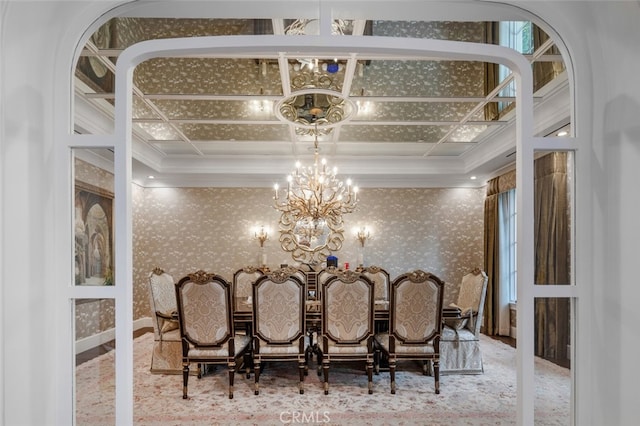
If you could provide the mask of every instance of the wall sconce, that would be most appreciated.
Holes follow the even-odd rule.
[[[262,226],[254,231],[254,237],[259,243],[260,247],[260,251],[258,257],[258,262],[261,268],[266,271],[268,269],[266,265],[267,261],[267,256],[264,250],[264,244],[269,238],[269,229]]]
[[[356,231],[356,236],[357,240],[360,242],[362,248],[364,248],[366,240],[370,238],[370,234],[369,229],[368,231],[366,227],[361,227],[360,229]]]
[[[366,240],[371,238],[370,231],[365,227],[363,226],[358,229],[355,232],[356,239],[360,242],[361,247],[358,254],[358,259],[357,261],[358,265],[356,269],[358,271],[362,271],[364,267],[364,249]]]
[[[269,239],[268,230],[263,226],[261,226],[259,230],[254,231],[254,237],[259,243],[261,248],[265,247],[264,246],[264,242],[268,240]]]

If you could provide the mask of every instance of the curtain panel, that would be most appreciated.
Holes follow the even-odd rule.
[[[552,152],[535,160],[534,171],[534,203],[535,285],[570,285],[571,245],[570,235],[571,225],[570,186],[568,168],[568,154],[563,152]],[[485,270],[489,277],[485,309],[484,332],[489,335],[499,334],[501,302],[500,298],[499,211],[499,194],[515,187],[515,170],[488,181],[484,217],[485,222],[484,241]],[[570,341],[570,300],[553,298],[535,300],[535,355],[550,359],[567,359],[567,347]]]
[[[500,309],[498,302],[498,297],[500,270],[499,242],[498,195],[497,191],[499,178],[495,178],[487,183],[487,193],[484,204],[484,269],[488,277],[487,290],[486,294],[483,324],[485,334],[490,335],[496,335],[498,327],[497,320],[497,316]]]
[[[552,152],[535,161],[534,200],[535,270],[535,285],[570,285],[571,246],[570,241],[570,212],[567,164],[567,152]],[[535,355],[550,359],[567,359],[567,346],[570,341],[570,301],[565,298],[546,298],[535,300]]]
[[[538,90],[551,81],[565,70],[565,66],[563,61],[541,61],[539,60],[533,63],[534,88],[534,92]],[[534,24],[532,30],[533,34],[534,50],[536,50],[545,42],[549,39],[549,36]],[[550,55],[560,55],[560,52],[556,45],[552,45],[544,54]]]
[[[495,89],[499,83],[498,64],[486,62],[485,65],[485,75],[484,90],[485,96],[487,95]],[[499,44],[499,32],[498,23],[494,22],[487,22],[485,26],[485,39],[487,44]],[[499,110],[497,102],[489,102],[484,106],[485,120],[490,121],[499,119]]]
[[[499,335],[500,328],[502,305],[500,294],[501,287],[500,282],[500,255],[499,194],[514,188],[516,179],[515,169],[489,181],[487,185],[487,189],[484,207],[484,257],[485,261],[484,269],[488,276],[487,292],[485,301],[484,332],[488,335]],[[502,320],[509,322],[508,318]]]

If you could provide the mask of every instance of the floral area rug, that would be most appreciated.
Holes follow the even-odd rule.
[[[359,425],[516,425],[516,353],[513,347],[483,335],[481,343],[485,373],[480,375],[440,375],[440,395],[435,395],[433,376],[423,376],[419,363],[407,362],[399,364],[396,377],[397,389],[395,396],[390,393],[389,373],[382,371],[374,377],[374,392],[369,396],[364,366],[358,363],[342,363],[330,368],[330,395],[324,395],[321,377],[317,376],[314,361],[305,380],[305,394],[299,395],[297,363],[268,363],[260,377],[260,395],[254,395],[253,386],[254,376],[247,380],[242,372],[235,375],[234,399],[228,399],[228,372],[220,366],[200,379],[194,376],[189,379],[189,399],[182,399],[182,376],[153,374],[149,372],[154,334],[148,332],[134,340],[134,425],[271,425],[294,424]],[[114,351],[77,366],[76,376],[76,417],[78,425],[114,425]],[[568,425],[570,420],[570,371],[547,361],[535,358],[535,425]]]

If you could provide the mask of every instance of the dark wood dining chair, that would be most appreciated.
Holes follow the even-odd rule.
[[[230,284],[221,276],[200,270],[183,278],[175,286],[178,316],[182,341],[183,385],[183,398],[188,399],[188,384],[190,364],[195,362],[199,365],[206,364],[223,364],[228,367],[229,383],[228,395],[231,400],[233,395],[234,376],[239,360],[250,348],[251,338],[244,334],[235,334],[232,308]]]
[[[373,384],[372,379],[373,371],[374,299],[374,283],[363,275],[355,271],[347,270],[337,272],[323,283],[322,292],[322,333],[320,346],[322,365],[324,376],[324,391],[325,395],[329,393],[329,372],[331,363],[337,361],[365,361],[368,380],[368,393],[373,393]]]
[[[376,350],[376,370],[379,370],[380,355],[384,355],[388,360],[389,365],[391,393],[396,394],[396,369],[398,360],[418,360],[423,361],[423,373],[428,375],[429,363],[433,365],[435,393],[439,395],[439,373],[440,341],[442,326],[442,312],[444,283],[436,275],[420,270],[416,270],[401,275],[392,281],[390,291],[390,307],[389,332],[375,334]]]
[[[304,379],[307,369],[309,339],[305,331],[306,306],[305,308],[306,292],[305,285],[294,271],[279,269],[258,278],[253,285],[253,356],[255,387],[254,394],[258,395],[260,391],[259,384],[261,369],[266,361],[283,361],[296,362],[299,372],[299,393],[304,394]]]

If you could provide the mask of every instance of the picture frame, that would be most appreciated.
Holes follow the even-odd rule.
[[[114,194],[106,190],[81,181],[76,180],[74,193],[75,215],[74,231],[75,247],[75,285],[114,285],[114,270],[113,204]]]

